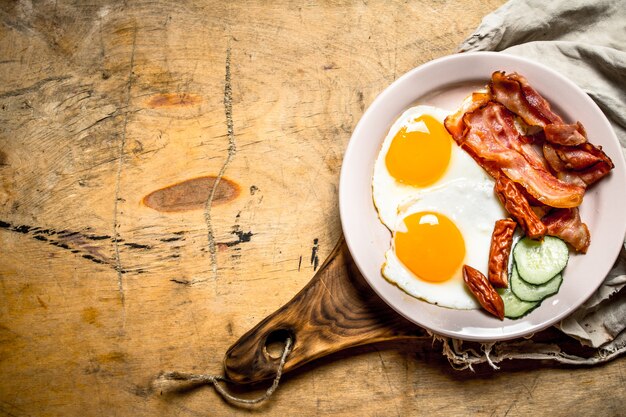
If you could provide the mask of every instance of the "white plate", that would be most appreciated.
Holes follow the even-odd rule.
[[[410,71],[397,80],[378,96],[362,117],[354,131],[344,157],[340,181],[340,212],[344,234],[351,253],[361,272],[377,294],[399,313],[415,323],[442,335],[473,341],[496,341],[528,335],[547,327],[569,315],[592,294],[601,283],[613,264],[623,243],[626,225],[626,170],[619,143],[608,121],[595,103],[575,84],[543,65],[521,58],[501,53],[480,52],[453,55],[432,61]],[[555,111],[567,121],[581,120],[591,142],[602,147],[615,164],[615,170],[586,193],[580,212],[591,233],[591,244],[587,255],[572,255],[564,274],[564,282],[558,294],[545,300],[540,307],[521,319],[501,321],[479,310],[463,311],[438,307],[410,296],[384,279],[380,272],[385,252],[390,246],[391,236],[389,231],[379,220],[373,204],[371,183],[374,163],[383,140],[390,126],[403,111],[415,104],[427,104],[452,110],[459,106],[463,98],[477,87],[485,85],[495,70],[518,72],[526,77],[531,85],[552,104]]]

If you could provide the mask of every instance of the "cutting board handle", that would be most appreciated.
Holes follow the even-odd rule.
[[[283,372],[287,372],[315,359],[350,347],[392,340],[425,337],[425,331],[402,317],[383,302],[368,285],[356,267],[343,237],[309,283],[290,301],[246,333],[227,351],[224,361],[226,376],[236,383],[252,383],[275,377],[280,359],[279,355],[271,355],[267,348],[268,343],[286,340],[287,336],[292,337],[293,349],[286,359]]]

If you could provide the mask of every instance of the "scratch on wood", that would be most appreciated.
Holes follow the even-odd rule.
[[[229,164],[236,153],[236,145],[234,133],[234,128],[232,112],[232,96],[231,73],[231,48],[229,39],[226,52],[225,68],[224,101],[225,114],[227,126],[227,132],[229,144],[227,156],[214,182],[213,186],[205,204],[205,220],[207,227],[207,234],[210,257],[212,265],[212,279],[217,280],[217,247],[212,225],[211,212],[211,206],[220,182]]]
[[[504,417],[506,417],[516,404],[517,403],[517,399],[515,399],[509,406],[506,411],[504,415]]]
[[[64,81],[70,78],[70,76],[59,76],[55,77],[49,77],[38,81],[31,85],[30,86],[5,92],[0,94],[0,99],[8,97],[13,97],[22,95],[33,92],[39,92],[41,88],[46,84],[52,82],[59,82]]]
[[[49,309],[48,308],[47,304],[43,301],[39,295],[37,295],[36,298],[39,303],[40,304],[42,308],[47,309]]]
[[[390,394],[394,395],[394,391],[392,387],[387,368],[380,352],[377,348],[376,351],[380,360],[386,380],[389,390]],[[393,404],[396,411],[396,415],[399,416],[401,415],[396,402],[396,398],[394,398]]]
[[[100,245],[94,245],[91,241],[112,240],[112,236],[102,235],[96,235],[77,231],[65,230],[60,231],[33,226],[25,225],[13,225],[5,221],[0,220],[0,229],[4,229],[31,237],[36,240],[42,241],[54,246],[71,251],[72,253],[79,254],[84,258],[98,264],[104,264],[115,268],[113,259],[102,252],[105,248]],[[124,273],[128,271],[121,271]]]
[[[185,239],[180,236],[173,236],[175,237],[163,238],[159,240],[162,242],[172,242],[177,241],[183,239]]]
[[[111,236],[105,235],[96,235],[88,237],[92,240],[102,240],[111,239]]]
[[[230,247],[238,245],[242,243],[250,242],[252,237],[255,234],[251,231],[245,232],[241,230],[239,224],[235,224],[232,229],[231,234],[236,236],[238,240],[220,243],[215,246],[224,245]]]
[[[162,93],[151,96],[146,102],[147,106],[152,108],[169,107],[186,107],[195,105],[200,103],[202,99],[199,95],[185,92],[180,92],[178,93]]]
[[[130,59],[130,65],[127,86],[125,108],[125,113],[122,134],[119,149],[118,165],[117,169],[114,201],[113,224],[113,240],[115,256],[115,268],[117,273],[118,283],[118,288],[122,305],[123,319],[124,327],[126,318],[125,309],[125,299],[123,277],[123,270],[121,263],[119,246],[118,221],[118,206],[120,191],[120,183],[123,164],[124,150],[126,144],[126,140],[128,119],[128,108],[130,103],[132,86],[137,33],[137,28],[135,25],[133,33],[133,40]]]
[[[171,279],[168,281],[183,285],[190,286],[195,282],[193,281],[181,279]]]
[[[117,116],[119,111],[115,110],[117,111],[112,112],[90,124],[90,125],[78,131],[77,133],[82,133],[82,132],[90,129],[100,123],[106,120],[111,119]]]
[[[152,247],[150,245],[140,244],[129,242],[125,242],[124,245],[134,249],[151,249]]]
[[[25,416],[25,410],[13,404],[3,400],[0,400],[0,414],[5,415],[9,417],[14,417]],[[10,410],[7,408],[9,408],[13,411],[8,411]],[[16,411],[16,414],[12,413]]]
[[[82,257],[93,262],[102,264],[106,263],[101,260],[91,255],[87,254],[83,254]],[[117,267],[116,270],[117,272]],[[120,272],[121,274],[121,271]]]
[[[358,105],[361,112],[363,112],[365,108],[364,97],[364,95],[362,91],[358,91],[357,94]]]
[[[149,397],[154,393],[154,389],[153,387],[149,385],[143,386],[135,384],[133,384],[128,388],[128,392],[129,392],[139,397],[144,398],[144,399]]]
[[[314,238],[311,256],[311,265],[313,265],[314,271],[318,269],[319,263],[319,259],[318,254],[319,246],[318,242],[319,242],[318,238]]]
[[[299,273],[301,269],[302,259],[302,255],[300,255],[299,260],[298,267],[298,271]]]

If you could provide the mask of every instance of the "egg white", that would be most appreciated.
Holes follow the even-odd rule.
[[[460,231],[464,239],[466,252],[465,258],[454,276],[445,282],[435,283],[424,281],[414,275],[397,257],[393,243],[385,255],[386,260],[382,267],[382,274],[389,282],[393,283],[410,295],[440,306],[458,309],[474,309],[480,307],[474,296],[467,289],[462,276],[462,265],[467,264],[487,275],[491,236],[496,220],[506,217],[506,212],[494,194],[493,181],[489,178],[478,181],[465,178],[460,178],[427,190],[422,190],[415,194],[413,200],[405,203],[399,207],[397,221],[391,230],[405,230],[404,218],[414,213],[428,211],[440,213],[452,220]]]
[[[385,158],[392,142],[399,130],[406,126],[408,132],[426,129],[425,123],[413,121],[423,115],[429,115],[443,123],[446,116],[452,112],[431,106],[419,105],[406,110],[395,122],[390,129],[383,143],[375,164],[372,181],[373,200],[382,223],[392,230],[398,219],[398,207],[408,201],[414,199],[419,193],[429,190],[458,179],[464,179],[477,182],[492,181],[488,174],[464,151],[453,142],[449,166],[440,179],[428,187],[419,187],[403,184],[392,177],[386,167]]]

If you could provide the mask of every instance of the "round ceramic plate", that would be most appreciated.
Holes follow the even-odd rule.
[[[351,253],[361,272],[377,294],[399,313],[415,323],[442,335],[473,341],[496,341],[529,335],[563,319],[585,301],[599,286],[615,261],[623,242],[626,228],[626,170],[619,143],[608,121],[598,107],[583,91],[570,81],[547,67],[525,59],[501,53],[481,52],[458,54],[431,61],[403,75],[378,96],[362,117],[352,136],[344,157],[340,181],[340,212],[344,234]],[[615,164],[613,172],[587,191],[580,209],[581,218],[589,227],[591,234],[591,245],[586,255],[571,255],[564,276],[564,282],[558,294],[547,299],[536,309],[522,319],[501,321],[479,310],[454,310],[433,305],[410,296],[384,279],[381,272],[385,251],[390,247],[391,233],[379,220],[373,203],[371,182],[374,164],[382,143],[391,125],[402,112],[413,105],[422,104],[437,106],[449,110],[456,110],[464,97],[485,84],[496,69],[525,75],[531,85],[552,104],[554,110],[568,122],[581,121],[585,127],[591,142],[602,147]]]

